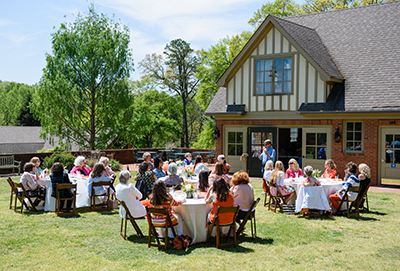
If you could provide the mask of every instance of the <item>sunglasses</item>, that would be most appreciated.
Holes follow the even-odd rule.
[[[288,164],[290,164],[291,165],[295,163],[293,162],[292,162]]]

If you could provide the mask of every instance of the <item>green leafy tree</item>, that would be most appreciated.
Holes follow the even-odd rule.
[[[248,23],[256,28],[262,23],[269,14],[271,14],[278,17],[282,17],[293,16],[299,14],[299,6],[295,1],[291,0],[276,0],[273,2],[269,2],[265,3],[262,7],[255,12],[254,13],[253,17],[248,21]]]
[[[38,89],[33,96],[33,108],[35,116],[40,119],[44,132],[42,136],[46,136],[51,139],[56,135],[68,143],[75,142],[82,148],[99,149],[106,148],[112,139],[118,136],[123,128],[120,128],[125,116],[123,111],[129,107],[130,101],[128,79],[133,68],[132,52],[129,48],[129,31],[127,27],[102,14],[96,12],[93,4],[86,15],[78,14],[74,22],[61,24],[59,29],[52,36],[52,54],[46,54],[46,60],[47,64],[43,71],[43,75],[40,81]]]
[[[187,102],[195,96],[199,80],[195,77],[197,66],[199,61],[194,51],[187,42],[181,39],[175,39],[166,45],[164,51],[165,59],[160,55],[154,54],[150,55],[146,55],[145,59],[139,63],[145,77],[153,77],[158,82],[160,86],[167,89],[174,94],[180,97],[182,105],[182,118],[183,136],[181,142],[181,147],[189,147],[189,136],[187,116]]]
[[[363,6],[374,4],[384,3],[392,1],[396,1],[394,0],[340,0],[308,0],[300,7],[301,13],[315,13],[333,10]]]
[[[32,99],[32,95],[31,92],[28,92],[28,93],[24,100],[26,100],[25,101],[20,111],[19,115],[17,117],[16,124],[19,126],[39,126],[41,125],[39,120],[37,120],[31,112],[30,107],[31,107],[30,104]]]

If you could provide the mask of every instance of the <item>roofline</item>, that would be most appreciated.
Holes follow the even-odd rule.
[[[381,114],[392,113],[399,113],[400,115],[400,110],[396,111],[392,110],[387,111],[382,110],[378,111],[304,111],[306,112],[296,111],[296,113],[300,115],[313,114],[311,115],[318,114],[376,114],[383,113]]]
[[[241,112],[235,112],[237,113],[229,112],[222,112],[210,113],[204,112],[203,114],[207,116],[222,115],[244,115],[248,112],[247,111],[243,111]]]

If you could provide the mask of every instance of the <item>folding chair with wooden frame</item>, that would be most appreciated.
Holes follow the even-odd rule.
[[[56,184],[56,204],[55,208],[57,212],[57,216],[64,215],[71,215],[75,216],[76,208],[76,192],[77,184]],[[72,193],[73,193],[73,197],[72,198],[68,197],[61,197],[60,192],[65,189],[74,189]],[[64,206],[60,207],[60,201],[63,200],[63,205],[68,201],[72,201],[72,207],[68,208],[64,208]]]
[[[267,198],[270,193],[269,185],[268,185],[267,181],[263,178],[262,178],[264,186],[266,189],[266,191],[264,193],[264,208],[267,204],[268,206],[267,199]]]
[[[369,211],[368,200],[366,197],[367,197],[367,193],[370,186],[370,184],[369,183],[365,189],[362,189],[362,187],[360,187],[359,193],[357,197],[356,201],[353,201],[350,206],[350,212],[353,208],[355,209],[357,204],[359,210],[365,210]],[[367,203],[367,208],[364,207],[363,204],[366,199]]]
[[[135,220],[140,219],[144,219],[145,217],[134,218],[130,213],[130,212],[124,201],[120,201],[121,206],[122,205],[126,212],[125,216],[121,221],[121,228],[120,233],[122,237],[126,240],[127,222],[129,220],[136,231],[139,236],[144,237],[143,233],[142,232],[137,224]],[[125,224],[124,222],[125,220]]]
[[[99,205],[97,210],[102,211],[106,210],[110,211],[110,187],[111,181],[102,181],[100,182],[93,182],[92,185],[91,200],[92,202],[91,207],[93,207],[93,210],[96,211],[96,198],[99,198],[100,200],[105,197],[106,197],[106,207],[102,206],[105,204],[103,203],[102,202],[99,208]],[[107,189],[106,194],[97,195],[96,196],[94,187],[100,187],[102,186],[107,186]]]
[[[236,222],[237,215],[239,211],[239,206],[235,207],[218,207],[217,211],[214,217],[213,221],[208,227],[208,229],[206,243],[208,243],[211,236],[211,234],[215,225],[216,225],[216,247],[219,248],[225,246],[233,245],[235,248],[237,245]],[[233,213],[233,218],[232,222],[225,224],[220,224],[219,221],[219,216],[220,214],[224,214],[226,213]],[[221,227],[229,227],[229,230],[226,238],[225,243],[220,244],[221,232]],[[227,243],[230,237],[230,235],[233,230],[233,242]]]
[[[270,188],[271,188],[272,187],[276,188],[276,195],[273,195],[273,194],[270,189],[269,198],[268,206],[268,210],[273,210],[275,213],[276,211],[277,206],[281,209],[279,210],[283,210],[283,206],[280,204],[280,200],[281,198],[283,203],[283,198],[277,186],[274,184],[270,182]],[[271,207],[272,205],[273,202],[274,208]]]
[[[359,208],[358,199],[361,198],[359,194],[355,200],[349,200],[348,196],[348,192],[359,192],[360,187],[348,187],[348,189],[345,193],[342,199],[336,212],[336,215],[338,215],[344,202],[346,202],[347,212],[347,218],[349,218],[353,216],[359,216]],[[354,208],[356,213],[350,214],[350,211]],[[356,204],[351,204],[354,202]]]
[[[365,211],[369,212],[368,194],[367,194],[370,187],[370,185],[369,183],[366,189],[363,198],[362,196],[362,201],[360,202],[361,208],[364,212]],[[366,207],[364,206],[364,202],[366,203]]]
[[[168,228],[171,228],[174,237],[176,237],[176,234],[174,228],[175,225],[172,225],[172,222],[170,218],[169,213],[167,208],[162,208],[150,207],[146,206],[147,217],[149,228],[148,243],[148,247],[154,246],[156,247],[168,249]],[[163,215],[166,217],[165,222],[163,226],[156,226],[153,224],[151,214]],[[156,230],[156,227],[163,228],[165,229],[165,245],[161,245],[160,243],[160,239]],[[151,242],[151,237],[153,233],[158,244],[152,243]]]
[[[16,195],[16,198],[20,201],[21,205],[21,210],[19,211],[17,211],[17,201],[15,201],[14,211],[18,213],[23,213],[23,206],[24,208],[24,205],[27,210],[36,212],[38,211],[34,205],[31,198],[25,189],[22,184],[13,182],[14,187],[15,189],[14,191]],[[25,198],[29,202],[29,206],[25,201]]]
[[[246,214],[244,218],[241,222],[238,230],[237,231],[237,235],[238,235],[245,231],[244,230],[246,224],[249,219],[251,223],[251,234],[253,241],[256,236],[256,227],[255,210],[260,200],[260,198],[259,197],[256,201],[255,200]],[[253,224],[254,226],[254,232],[253,229]],[[254,224],[253,222],[254,220]]]
[[[10,177],[8,179],[7,177],[7,182],[8,182],[11,188],[10,201],[9,209],[12,209],[12,204],[13,198],[14,200],[14,204],[15,206],[17,203],[17,194],[18,193],[14,192],[18,190],[13,188],[15,188],[14,183]],[[14,194],[15,196],[15,200],[14,198]]]

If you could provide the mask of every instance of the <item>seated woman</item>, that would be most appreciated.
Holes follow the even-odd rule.
[[[147,214],[145,208],[139,200],[143,197],[142,196],[141,192],[135,188],[134,184],[129,183],[131,176],[129,170],[122,170],[119,175],[119,183],[116,187],[116,198],[121,201],[124,201],[131,215],[135,218],[143,217]],[[121,204],[120,206],[119,213],[121,218],[125,218],[126,214],[125,208]]]
[[[289,160],[289,167],[286,172],[285,178],[291,178],[302,177],[303,175],[303,171],[299,168],[299,164],[298,164],[297,160],[296,160],[292,158],[292,159]]]
[[[306,166],[304,169],[304,171],[307,177],[305,180],[303,180],[302,186],[321,186],[321,185],[318,179],[313,176],[312,177],[313,171],[313,167],[311,166]]]
[[[157,181],[157,177],[155,175],[153,171],[151,171],[148,163],[144,161],[140,165],[138,174],[134,177],[135,181],[140,182],[144,182],[147,188],[147,192],[151,193],[151,190],[152,192],[154,182]],[[146,197],[147,199],[147,195],[143,195],[145,199]]]
[[[154,184],[153,190],[150,196],[150,203],[151,207],[163,208],[167,208],[172,223],[175,227],[177,235],[183,235],[182,226],[182,220],[179,215],[172,210],[172,206],[176,206],[182,203],[174,200],[172,196],[167,193],[167,189],[165,184],[162,180],[157,180]],[[163,215],[152,215],[152,221],[155,226],[161,227],[165,225],[166,221],[166,217]],[[169,230],[169,238],[173,238],[172,230]]]
[[[275,164],[275,168],[271,175],[270,184],[270,191],[273,195],[277,195],[277,188],[282,196],[284,203],[287,204],[295,194],[295,192],[293,188],[289,186],[284,185],[284,179],[285,175],[283,171],[284,169],[283,163],[281,161],[277,161]]]
[[[364,163],[361,163],[358,167],[359,173],[360,173],[358,176],[360,183],[360,189],[359,194],[360,192],[362,196],[363,195],[368,187],[369,183],[370,184],[371,179],[370,169],[368,165]],[[362,207],[364,203],[363,200],[360,207]]]
[[[169,159],[167,164],[167,162],[164,163],[163,168],[164,172],[167,172],[168,170],[168,168],[169,164],[174,163],[175,163],[175,160],[173,159]]]
[[[357,168],[356,164],[352,162],[349,162],[346,166],[345,171],[345,175],[348,176],[343,184],[342,189],[337,192],[336,193],[329,196],[329,198],[332,204],[332,213],[333,213],[338,209],[339,205],[338,200],[341,200],[348,189],[350,187],[358,187],[360,186],[360,182],[358,178],[355,174],[356,174]],[[351,191],[353,192],[348,192],[348,196],[349,200],[354,200],[358,197],[358,192],[355,192]]]
[[[149,167],[151,171],[154,170],[154,165],[151,158],[151,154],[147,152],[145,153],[144,153],[142,157],[144,160],[144,162],[148,163]]]
[[[184,164],[184,166],[194,165],[194,162],[193,162],[191,153],[187,152],[185,155],[185,159],[183,160]]]
[[[227,163],[224,155],[222,154],[217,157],[218,162],[221,162],[223,164],[224,168],[224,174],[228,174],[228,173],[231,168],[231,166]]]
[[[215,180],[211,190],[210,188],[208,191],[205,199],[206,203],[212,203],[213,207],[208,214],[207,219],[208,224],[211,224],[213,221],[218,208],[219,207],[232,207],[234,203],[234,200],[232,195],[227,184],[223,178],[219,178]],[[228,213],[219,215],[219,220],[220,224],[224,224],[232,222],[232,214]]]
[[[37,182],[37,179],[35,174],[34,173],[35,164],[31,163],[26,163],[23,168],[24,172],[21,177],[20,179],[20,183],[24,188],[30,197],[36,197],[35,201],[32,203],[36,206],[38,206],[41,201],[45,202],[45,197],[46,191],[45,187],[40,186]]]
[[[202,156],[198,155],[195,160],[194,164],[195,174],[198,175],[200,171],[204,170],[208,172],[212,171],[209,168],[203,164],[203,160]]]
[[[32,157],[30,161],[31,164],[32,162],[35,166],[34,170],[35,172],[36,173],[37,173],[36,177],[39,177],[43,172],[43,171],[40,167],[41,162],[40,159],[41,158],[36,157]]]
[[[337,177],[336,165],[332,159],[329,159],[325,161],[325,171],[322,176],[324,178],[335,179],[336,175]]]
[[[273,172],[274,166],[272,161],[270,160],[268,160],[265,165],[263,179],[264,177],[265,182],[263,182],[263,188],[264,192],[267,192],[267,187],[265,187],[265,185],[269,185],[270,180],[272,172]]]
[[[90,198],[92,191],[92,184],[96,182],[108,181],[112,181],[112,177],[104,177],[105,169],[104,164],[100,163],[96,163],[89,177],[88,186],[88,194]],[[107,193],[107,189],[103,186],[99,186],[94,189],[95,195],[106,195]],[[110,193],[114,193],[113,189],[111,189]]]
[[[249,182],[249,177],[247,173],[243,171],[238,172],[234,173],[231,182],[232,186],[231,191],[234,198],[234,202],[233,206],[240,206],[240,209],[237,218],[236,222],[240,223],[240,220],[245,218],[245,216],[250,208],[254,201],[254,191],[252,186]]]
[[[51,196],[55,198],[56,198],[56,192],[57,184],[71,184],[70,180],[69,179],[68,174],[64,173],[64,168],[62,164],[58,162],[57,162],[52,165],[51,170],[52,174],[50,174],[50,178],[52,185],[52,191]],[[62,189],[60,192],[60,197],[65,198],[71,198],[74,196],[73,195],[70,189]],[[71,208],[73,202],[69,200],[66,202],[67,208]],[[60,204],[59,207],[65,206],[64,205],[64,200],[60,200]]]
[[[199,187],[200,192],[206,192],[208,191],[210,186],[209,185],[209,175],[207,171],[201,171],[199,174],[199,184],[198,189]]]
[[[107,177],[109,176],[112,177],[115,175],[114,171],[108,166],[109,162],[109,158],[102,156],[99,160],[99,162],[103,164],[105,168],[104,176]]]
[[[164,181],[166,185],[170,185],[179,186],[183,182],[183,178],[177,175],[177,165],[174,163],[170,163],[172,164],[169,164],[167,172],[168,174]]]
[[[219,162],[215,165],[215,172],[210,175],[209,180],[209,186],[211,187],[216,179],[221,178],[223,178],[228,184],[229,187],[229,176],[223,172],[225,172],[225,171],[223,163]]]
[[[154,159],[154,167],[155,167],[153,171],[157,179],[161,178],[166,176],[166,172],[163,169],[163,161],[159,158],[158,157]]]
[[[92,169],[85,164],[85,157],[83,156],[79,156],[75,159],[74,164],[75,166],[71,169],[70,173],[73,174],[79,174],[87,176],[89,176],[92,170]]]

